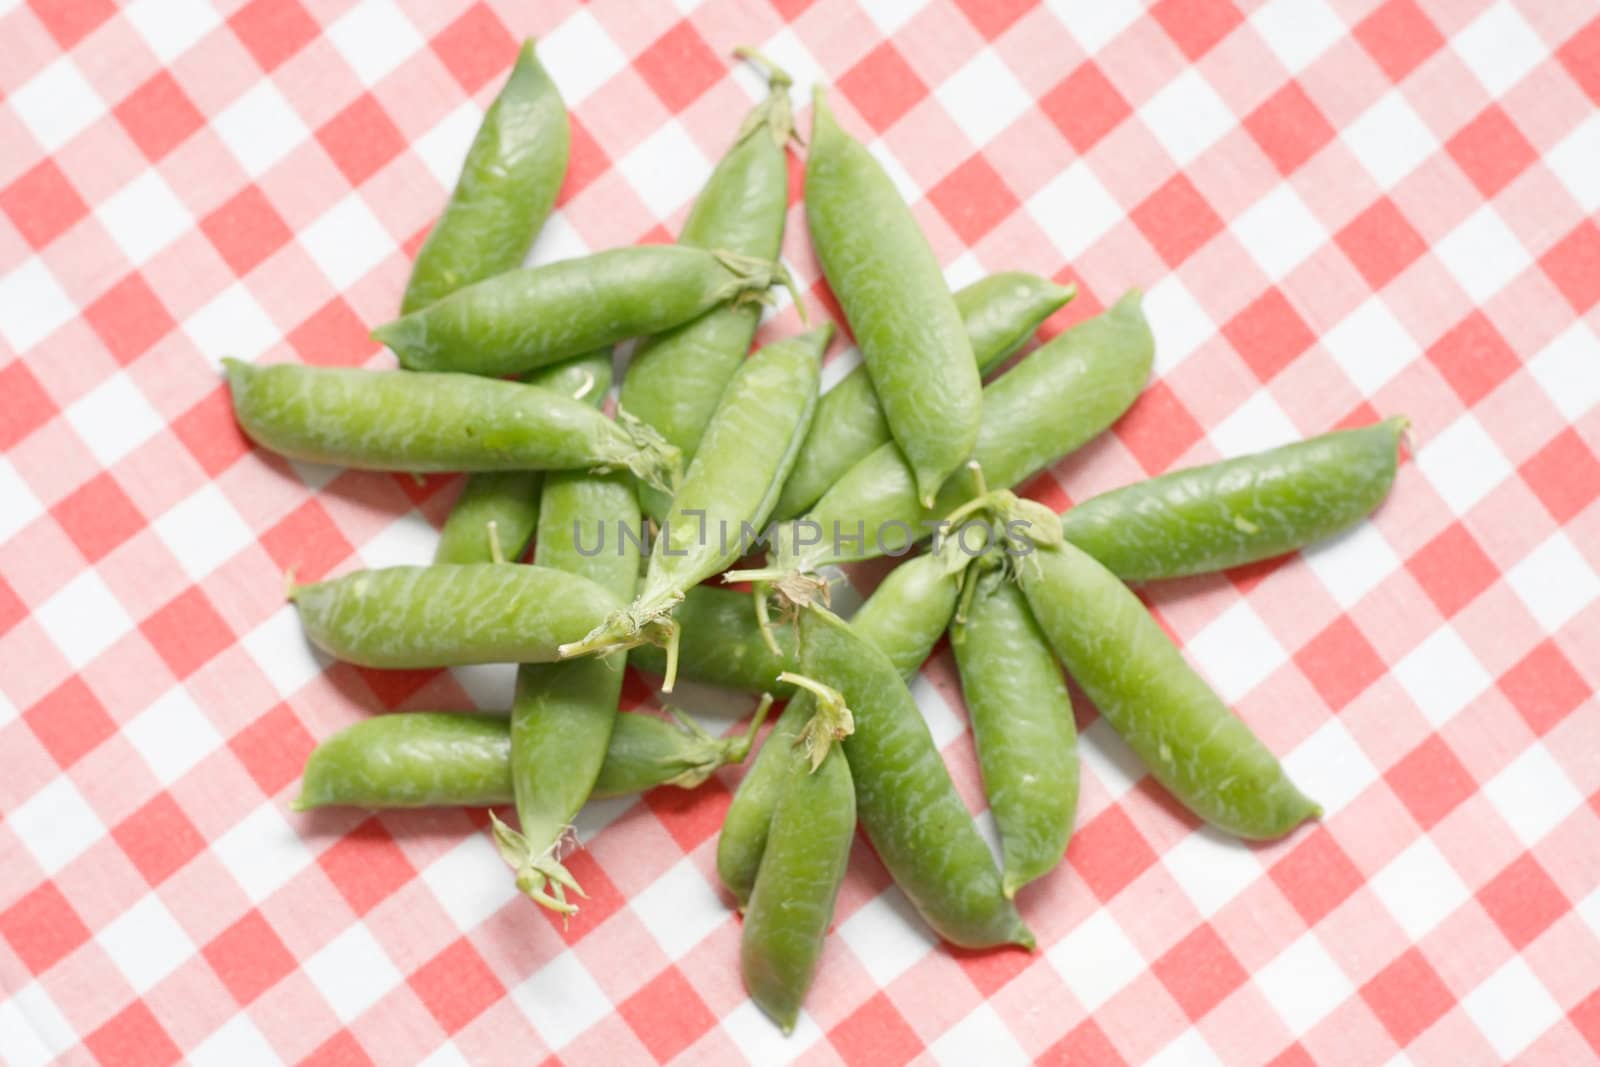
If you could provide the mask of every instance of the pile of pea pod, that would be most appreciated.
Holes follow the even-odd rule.
[[[753,52],[770,85],[712,172],[675,245],[622,248],[529,269],[522,264],[562,185],[570,140],[566,108],[529,41],[483,121],[446,208],[419,252],[397,318],[373,331],[404,368],[386,372],[227,362],[236,418],[258,444],[291,457],[373,470],[468,472],[431,564],[361,571],[290,589],[308,637],[335,657],[379,669],[517,663],[513,707],[497,714],[387,713],[326,738],[309,757],[297,807],[511,806],[516,824],[492,817],[492,837],[525,895],[558,913],[581,908],[584,889],[562,862],[574,817],[588,800],[667,786],[689,789],[747,756],[774,701],[787,702],[739,785],[717,844],[717,872],[743,916],[740,965],[752,998],[788,1032],[813,981],[858,824],[913,905],[939,937],[966,949],[1035,944],[1015,897],[1061,862],[1073,829],[1078,788],[1077,740],[1065,669],[1161,784],[1199,819],[1241,839],[1275,839],[1320,814],[1271,753],[1191,667],[1126,583],[1200,574],[1288,553],[1358,522],[1382,501],[1394,480],[1402,417],[1188,470],[1095,496],[1059,514],[1010,492],[1108,428],[1136,400],[1151,370],[1154,342],[1136,291],[999,370],[1075,292],[1038,275],[999,273],[951,293],[926,239],[884,169],[835,121],[819,88],[805,150],[805,209],[810,238],[863,362],[826,392],[819,372],[833,329],[821,324],[748,353],[772,287],[790,283],[778,259],[788,201],[787,152],[798,151],[786,74]],[[1001,839],[998,862],[959,795],[906,682],[947,631],[959,669],[985,792]],[[618,711],[628,664],[646,672],[764,694],[746,730],[715,738],[688,716]],[[888,553],[905,557],[848,621],[827,606],[832,566]],[[765,560],[738,572],[741,539],[715,535],[784,520]],[[611,414],[613,346],[639,338]],[[969,551],[966,531],[1006,531]],[[867,536],[802,537],[808,525]]]

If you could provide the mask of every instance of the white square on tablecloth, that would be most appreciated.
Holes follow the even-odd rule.
[[[313,858],[298,832],[285,821],[274,802],[268,800],[213,843],[211,851],[233,876],[253,904],[259,904],[310,864]]]
[[[963,1019],[948,1029],[928,1047],[936,1062],[953,1067],[967,1067],[980,1063],[987,1067],[1024,1067],[1031,1062],[1027,1054],[1016,1042],[1005,1022],[988,1002],[983,1002]]]
[[[1088,162],[1079,158],[1071,163],[1035,193],[1027,203],[1027,210],[1044,232],[1065,262],[1075,261],[1124,218],[1125,213],[1094,173]]]
[[[414,143],[413,148],[430,172],[445,190],[453,190],[460,175],[465,159],[484,116],[483,111],[470,99],[455,107]]]
[[[1293,1034],[1304,1034],[1350,997],[1354,990],[1352,983],[1322,945],[1314,931],[1307,931],[1257,973],[1254,984]]]
[[[270,79],[262,79],[212,119],[210,125],[227,146],[251,179],[258,178],[308,138],[309,132],[303,120]]]
[[[74,669],[81,669],[132,629],[133,623],[119,601],[94,569],[86,569],[37,609],[33,616]]]
[[[1445,624],[1432,633],[1393,667],[1394,677],[1411,697],[1430,724],[1437,729],[1449,721],[1490,685],[1492,681],[1475,656],[1452,626]]]
[[[536,239],[526,262],[530,265],[542,265],[563,260],[581,257],[591,253],[591,248],[571,223],[564,212],[558,210],[550,214]]]
[[[163,64],[169,64],[217,27],[221,20],[214,7],[203,0],[136,0],[123,8],[123,13]]]
[[[1167,84],[1139,109],[1139,115],[1157,140],[1180,167],[1188,164],[1233,128],[1238,120],[1197,68],[1185,67],[1180,75]]]
[[[291,696],[322,672],[325,666],[332,661],[310,644],[300,623],[298,613],[292,604],[286,603],[241,639],[241,644],[281,697]]]
[[[939,689],[920,674],[909,680],[908,685],[933,737],[935,745],[942,749],[966,731],[968,726],[966,719],[954,710]]]
[[[935,97],[974,146],[982,146],[992,140],[1032,106],[1032,98],[1001,59],[992,50],[984,49],[934,90]]]
[[[1084,3],[1080,0],[1047,0],[1047,5],[1087,54],[1098,52],[1144,15],[1144,4],[1139,0],[1100,0],[1094,3]]]
[[[1147,771],[1134,753],[1103,717],[1099,717],[1080,734],[1079,752],[1083,769],[1094,777],[1110,800],[1120,799],[1139,781],[1145,777]]]
[[[557,1051],[601,1019],[613,1013],[613,1008],[607,996],[571,950],[562,952],[510,991],[511,999],[549,1047]]]
[[[359,549],[362,562],[369,568],[423,564],[431,561],[438,542],[438,531],[418,512],[410,511],[386,527]]]
[[[43,514],[44,509],[30,487],[10,462],[0,455],[0,543],[3,543]]]
[[[1322,0],[1271,0],[1251,14],[1249,22],[1291,74],[1297,74],[1345,36],[1347,29],[1345,22]]]
[[[110,468],[165,426],[162,417],[149,403],[133,380],[124,373],[114,373],[111,377],[68,407],[65,413],[67,420],[103,467]]]
[[[1323,344],[1353,384],[1367,397],[1372,396],[1418,356],[1420,348],[1381,298],[1375,295],[1366,300],[1337,323],[1323,339]]]
[[[421,1067],[471,1067],[471,1063],[452,1041],[447,1040],[421,1061]]]
[[[722,1029],[743,1055],[745,1062],[770,1067],[777,1067],[794,1062],[823,1038],[822,1032],[815,1020],[802,1008],[792,1033],[786,1036],[752,1000],[745,998],[721,1020]]]
[[[77,315],[77,309],[41,259],[33,256],[14,269],[0,273],[0,337],[19,354],[26,352]]]
[[[1470,898],[1470,892],[1461,878],[1430,838],[1421,835],[1370,879],[1370,887],[1410,940],[1418,941],[1452,914]]]
[[[1584,804],[1583,798],[1542,743],[1535,740],[1527,749],[1483,787],[1485,795],[1525,846],[1533,846]]]
[[[928,0],[874,0],[874,2],[862,5],[862,9],[883,37],[889,37],[918,13],[927,7]]]
[[[1172,371],[1217,332],[1217,327],[1205,309],[1184,284],[1176,272],[1164,276],[1144,294],[1142,309],[1154,336],[1155,345],[1153,375],[1158,378]]]
[[[1583,555],[1579,553],[1565,532],[1558,530],[1510,569],[1506,576],[1508,582],[1543,629],[1553,634],[1579,613],[1600,598],[1600,579]]]
[[[715,889],[706,880],[687,856],[641,892],[631,897],[630,908],[671,960],[680,959],[731,916]]]
[[[272,1067],[281,1063],[281,1059],[266,1038],[255,1025],[248,1014],[241,1013],[235,1015],[188,1053],[188,1062],[194,1067]]]
[[[1335,814],[1357,798],[1378,778],[1377,770],[1345,726],[1336,718],[1330,718],[1283,759],[1283,764],[1292,781],[1308,796],[1323,807],[1325,817]]]
[[[1492,96],[1500,96],[1547,59],[1551,50],[1511,4],[1501,0],[1451,37],[1451,46]]]
[[[346,929],[304,963],[303,970],[342,1023],[348,1024],[377,1002],[404,979],[376,939],[363,923],[357,922]]]
[[[627,58],[590,12],[580,8],[542,38],[538,47],[539,57],[569,109],[576,106],[607,82],[627,65]]]
[[[1136,946],[1131,942],[1109,910],[1102,908],[1095,911],[1056,944],[1045,951],[1046,958],[1087,1011],[1095,1010],[1146,969],[1146,964]]]
[[[908,900],[899,890],[892,888],[866,903],[837,928],[838,936],[849,946],[864,969],[878,986],[885,987],[924,958],[936,946],[933,937]]]
[[[195,945],[155,892],[147,894],[136,904],[94,935],[95,940],[106,952],[137,994],[143,995],[195,954]]]
[[[223,739],[192,698],[185,687],[179,683],[123,726],[122,734],[138,752],[163,786],[170,786],[207,756],[221,747]]]
[[[1504,1062],[1509,1062],[1563,1017],[1561,1008],[1521,956],[1514,955],[1493,974],[1462,999],[1463,1009]]]
[[[713,167],[677,121],[671,119],[618,161],[617,166],[646,207],[659,218],[666,218],[688,202],[701,190]]]
[[[299,241],[336,289],[346,289],[362,278],[395,250],[395,243],[378,219],[357,192],[352,191],[302,232]]]
[[[408,17],[390,0],[364,0],[328,26],[325,33],[365,86],[371,87],[424,46],[424,41]]]
[[[1434,245],[1435,254],[1475,303],[1483,303],[1496,294],[1523,272],[1532,262],[1525,246],[1509,228],[1490,204],[1484,204]]]
[[[187,210],[157,170],[151,169],[144,172],[95,208],[95,214],[130,261],[135,264],[142,263],[192,228],[193,220]]]
[[[866,145],[869,153],[885,171],[902,199],[909,204],[915,204],[923,198],[923,191],[907,171],[884,141],[880,138],[871,142]]]
[[[1264,871],[1252,849],[1212,828],[1200,827],[1189,833],[1163,854],[1161,861],[1202,916],[1210,917],[1261,877]]]
[[[1304,436],[1268,392],[1259,390],[1207,434],[1222,455],[1234,457],[1265,450],[1302,440]]]
[[[0,1049],[4,1049],[9,1067],[42,1067],[77,1044],[78,1036],[43,987],[36,981],[30,981],[7,999],[0,1001]]]
[[[1549,343],[1528,363],[1529,370],[1556,407],[1568,421],[1575,422],[1600,402],[1600,341],[1584,321],[1578,320]]]
[[[1327,231],[1288,182],[1280,182],[1264,197],[1247,209],[1230,223],[1230,230],[1269,278],[1278,281],[1328,242]]]
[[[1221,1067],[1221,1062],[1200,1031],[1191,1027],[1144,1062],[1144,1067]]]
[[[90,125],[104,113],[105,105],[68,55],[64,55],[34,75],[9,95],[8,104],[47,153],[53,153]]]
[[[184,321],[183,330],[203,356],[221,373],[221,360],[227,356],[251,362],[282,339],[282,333],[256,301],[244,283],[235,282]]]
[[[8,813],[7,821],[11,829],[35,858],[46,874],[52,876],[106,835],[106,829],[68,776],[63,775],[56,778]]]
[[[505,863],[486,834],[472,833],[424,870],[420,876],[459,930],[465,932],[472,930],[520,895]]]
[[[1491,437],[1471,412],[1465,412],[1456,421],[1422,445],[1416,454],[1417,466],[1456,516],[1464,515],[1503,481],[1511,472],[1511,468]]]
[[[215,483],[208,483],[156,519],[152,526],[161,541],[172,553],[191,580],[199,581],[248,546],[256,543],[256,536]]]
[[[1600,211],[1600,114],[1591,113],[1544,155],[1544,162],[1558,178],[1586,213],[1593,214]]]
[[[1341,135],[1347,145],[1382,188],[1391,188],[1437,150],[1438,144],[1432,133],[1399,90],[1391,90],[1346,127]]]
[[[1185,647],[1185,653],[1211,683],[1226,704],[1233,704],[1267,678],[1287,658],[1282,646],[1246,601],[1240,600],[1200,631]]]

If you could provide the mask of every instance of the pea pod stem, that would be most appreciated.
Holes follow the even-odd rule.
[[[844,696],[839,690],[806,676],[787,671],[780,674],[779,679],[811,694],[815,711],[796,737],[796,744],[804,750],[813,773],[820,766],[835,743],[854,732],[854,718]]]

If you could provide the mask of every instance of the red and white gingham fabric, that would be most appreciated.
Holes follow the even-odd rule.
[[[1600,1057],[1600,229],[1600,19],[1589,0],[1059,0],[1055,3],[825,0],[439,4],[416,0],[5,0],[0,3],[0,995],[0,1061],[146,1065],[736,1062],[1182,1064],[1572,1064]],[[1412,416],[1414,454],[1374,522],[1284,562],[1149,589],[1150,603],[1198,665],[1328,810],[1323,822],[1273,846],[1247,847],[1202,830],[1151,784],[1085,702],[1081,822],[1065,866],[1022,896],[1040,952],[959,953],[934,944],[865,846],[858,848],[805,1020],[786,1042],[742,996],[736,920],[714,887],[714,838],[737,772],[692,795],[668,790],[591,809],[572,866],[591,896],[568,929],[515,895],[475,813],[290,813],[299,767],[316,740],[376,710],[504,705],[507,670],[376,673],[310,652],[282,598],[281,578],[428,559],[454,483],[293,465],[251,449],[232,424],[219,356],[386,366],[365,330],[394,314],[408,265],[522,36],[533,34],[573,113],[572,171],[536,258],[668,238],[761,84],[726,58],[746,42],[833,90],[839,116],[890,167],[956,283],[1011,267],[1075,279],[1082,293],[1047,333],[1142,285],[1158,340],[1157,377],[1132,413],[1030,490],[1055,505],[1155,473],[1399,412]],[[965,796],[983,805],[949,654],[940,651],[915,687]],[[825,301],[797,205],[785,251],[819,311]]]

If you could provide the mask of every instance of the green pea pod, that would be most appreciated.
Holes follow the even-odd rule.
[[[682,451],[686,463],[692,458],[726,384],[747,355],[760,319],[760,307],[752,302],[722,306],[637,344],[622,385],[620,406],[652,426]],[[765,261],[778,259],[788,204],[788,177],[784,146],[793,134],[787,75],[773,67],[768,97],[747,116],[732,146],[713,171],[690,212],[678,239],[681,245],[707,249],[725,249]],[[647,512],[664,516],[671,499],[659,492],[646,494]]]
[[[1009,897],[1025,884],[1049,872],[1061,861],[1071,836],[1075,817],[1079,782],[1076,733],[1069,694],[1054,654],[1029,609],[1021,589],[999,568],[969,574],[973,595],[952,626],[951,635],[987,798],[1001,837],[1004,892]]]
[[[1035,475],[1107,428],[1134,402],[1150,371],[1154,340],[1142,313],[1138,292],[1130,292],[1104,313],[1078,325],[1035,350],[984,390],[983,424],[973,459],[990,488],[1011,487]],[[886,444],[859,462],[819,500],[806,517],[785,528],[770,568],[732,573],[729,578],[752,580],[782,579],[826,565],[902,552],[931,532],[932,524],[968,501],[977,489],[973,474],[964,471],[946,483],[932,509],[921,507],[912,470],[894,446]]]
[[[1096,496],[1062,514],[1062,535],[1127,582],[1184,576],[1229,568],[1287,553],[1345,529],[1374,510],[1391,489],[1396,472],[1399,440],[1409,423],[1401,416],[1366,427],[1334,432],[1260,453],[1179,471]]]
[[[851,619],[850,627],[885,654],[901,676],[909,677],[922,665],[947,627],[956,608],[960,579],[933,556],[920,556],[892,570]],[[810,693],[802,691],[791,700],[742,780],[726,813],[718,841],[717,866],[720,880],[742,908],[752,892],[782,785],[790,767],[804,762],[797,747],[801,730],[816,711]]]
[[[923,717],[892,660],[835,616],[820,607],[809,607],[800,616],[800,640],[804,669],[808,677],[840,691],[854,718],[854,729],[842,742],[855,785],[859,820],[891,875],[937,934],[959,947],[979,948],[1011,943],[1033,948],[1033,936],[1004,892],[999,870],[947,771]]]
[[[659,244],[616,249],[541,266],[508,271],[465,287],[432,304],[376,328],[371,337],[392,349],[407,370],[452,371],[495,376],[519,373],[632,338],[664,331],[731,299],[757,299],[768,287],[787,278],[779,264],[725,252]]]
[[[972,348],[934,253],[887,173],[871,154],[837,125],[819,85],[814,94],[812,135],[807,158],[805,203],[809,230],[821,267],[850,324],[890,430],[913,475],[916,500],[931,508],[941,485],[968,460],[978,439],[982,393]]]
[[[520,559],[532,538],[537,522],[542,471],[485,471],[469,475],[444,525],[434,559],[438,563],[473,563]],[[527,383],[582,400],[605,397],[612,378],[612,356],[608,350],[582,356],[532,373],[525,379]]]
[[[859,365],[820,397],[816,417],[773,515],[778,521],[801,515],[856,463],[892,438],[866,369]],[[970,341],[980,374],[987,373],[1016,351],[1046,318],[1072,298],[1076,287],[1058,285],[1042,277],[1019,272],[994,274],[955,292],[954,299]]]
[[[688,589],[728,566],[747,551],[744,542],[765,523],[810,422],[816,404],[821,358],[833,328],[828,325],[766,346],[740,366],[726,388],[654,545],[643,586],[634,603],[561,652],[564,657],[628,648],[650,639],[668,645],[663,691],[670,691],[675,681],[677,625],[669,615]]]
[[[1015,560],[1020,584],[1035,618],[1056,654],[1113,728],[1124,738],[1161,784],[1198,817],[1227,832],[1246,839],[1275,839],[1320,814],[1320,808],[1294,786],[1275,757],[1190,666],[1136,596],[1107,569],[1072,544],[1039,545]]]
[[[568,827],[589,796],[603,764],[616,718],[626,661],[617,655],[553,663],[520,665],[511,716],[512,762],[519,830],[514,831],[496,818],[493,829],[503,857],[516,873],[517,886],[534,901],[566,914],[576,910],[564,891],[582,892],[573,876],[559,863],[557,852]],[[638,541],[620,536],[590,552],[585,547],[583,525],[639,530],[641,517],[633,481],[625,475],[553,472],[544,477],[535,560],[539,565],[585,577],[623,601],[633,597],[641,565]],[[591,392],[586,399],[597,407],[605,395]]]
[[[855,796],[848,764],[842,750],[831,750],[813,774],[802,764],[789,769],[772,819],[766,847],[741,930],[741,967],[744,981],[755,1003],[787,1033],[792,1033],[805,996],[813,981],[848,861],[856,824]]]
[[[580,638],[622,605],[617,596],[584,577],[545,567],[489,564],[438,564],[430,566],[402,566],[354,572],[339,578],[293,587],[289,593],[311,642],[337,658],[363,666],[406,669],[488,663],[550,662],[559,658],[559,646]]]
[[[792,686],[779,680],[779,674],[797,667],[792,626],[773,626],[772,634],[780,649],[776,655],[763,638],[751,594],[709,584],[692,586],[671,614],[680,631],[678,676],[693,682],[784,697],[792,693]],[[629,650],[629,664],[659,676],[667,670],[665,649],[646,643]]]
[[[295,811],[342,805],[382,809],[506,806],[513,803],[510,723],[505,715],[418,711],[385,714],[353,724],[320,743],[308,758]],[[645,713],[619,712],[606,756],[590,797],[598,799],[629,795],[660,786],[697,787],[721,766],[744,761],[761,719],[757,718],[744,733],[718,740],[680,712],[676,724]]]
[[[402,302],[402,315],[424,307],[464,286],[521,265],[552,208],[566,173],[570,134],[567,112],[556,88],[536,56],[533,40],[524,44],[504,86],[488,110],[467,153],[460,176],[444,212],[420,249]]]
[[[421,472],[513,470],[627,470],[647,481],[670,485],[679,467],[677,451],[637,420],[613,421],[581,401],[536,386],[460,375],[387,372],[283,364],[258,366],[225,359],[236,416],[249,435],[263,446],[293,458],[356,468]]]

